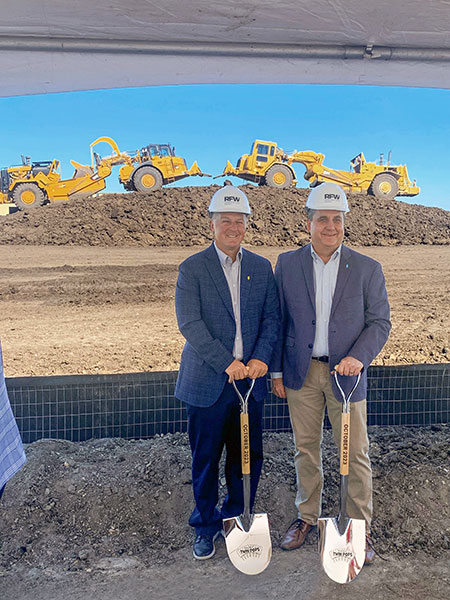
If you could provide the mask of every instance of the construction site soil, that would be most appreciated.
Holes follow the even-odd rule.
[[[218,186],[202,187],[164,188],[151,194],[130,193],[126,194],[102,194],[96,197],[62,204],[52,204],[31,211],[17,213],[0,220],[0,238],[2,244],[125,246],[192,246],[205,244],[209,240],[207,210],[212,193]],[[350,211],[346,225],[346,240],[349,244],[362,246],[428,244],[450,244],[450,213],[442,209],[407,204],[398,200],[380,200],[365,194],[349,194]],[[254,246],[267,245],[271,246],[302,245],[309,241],[303,211],[309,190],[303,189],[276,190],[271,187],[240,186],[247,193],[253,214],[246,236],[246,242]]]
[[[450,579],[448,560],[450,547],[449,472],[450,426],[440,425],[429,428],[387,427],[370,427],[371,452],[374,474],[374,502],[375,518],[372,531],[377,551],[381,554],[373,566],[364,569],[348,596],[322,573],[317,549],[317,532],[310,534],[305,548],[289,554],[278,549],[280,537],[294,517],[295,475],[293,464],[293,444],[290,434],[265,434],[265,460],[255,512],[268,512],[275,551],[272,563],[261,576],[249,578],[237,572],[228,560],[223,538],[217,544],[217,557],[199,564],[191,556],[193,535],[186,521],[192,507],[190,452],[186,434],[175,434],[144,440],[103,439],[80,443],[50,440],[36,442],[27,447],[28,463],[7,487],[1,511],[0,532],[0,585],[5,582],[3,600],[41,598],[59,600],[85,597],[119,598],[126,578],[130,578],[128,597],[133,598],[218,598],[244,598],[249,599],[282,598],[290,590],[299,598],[359,598],[364,599],[417,598],[418,593],[427,600],[448,598]],[[325,516],[338,515],[338,457],[327,430],[323,446],[325,490],[323,502]],[[222,498],[225,491],[223,465],[220,474]]]
[[[291,434],[265,433],[265,462],[255,510],[269,514],[274,553],[271,564],[259,577],[245,577],[230,564],[222,538],[217,545],[217,554],[211,561],[195,562],[191,555],[192,533],[186,522],[192,503],[189,445],[183,433],[142,440],[104,439],[78,443],[45,439],[26,446],[28,463],[8,484],[0,506],[0,599],[5,600],[166,599],[225,599],[260,600],[288,597],[316,600],[447,599],[450,595],[449,425],[435,425],[429,428],[370,427],[371,457],[374,473],[374,510],[373,537],[380,556],[349,586],[336,585],[323,574],[316,548],[318,535],[313,531],[304,549],[286,553],[278,549],[278,541],[294,515],[295,478]],[[0,329],[7,376],[176,370],[183,342],[177,329],[173,304],[178,262],[211,242],[205,212],[213,188],[174,188],[151,195],[104,195],[0,218]],[[364,195],[351,195],[346,243],[382,262],[392,310],[393,331],[389,340],[377,359],[376,364],[449,363],[450,212],[396,201],[378,201]],[[303,190],[276,191],[248,186],[247,190],[254,213],[246,239],[251,248],[275,262],[279,253],[308,241],[302,207],[307,193]],[[324,515],[338,514],[338,459],[329,432],[325,432],[323,448],[325,488]],[[222,465],[220,493],[225,491]]]

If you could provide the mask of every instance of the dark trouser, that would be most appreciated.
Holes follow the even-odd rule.
[[[222,394],[212,407],[202,408],[186,405],[188,417],[188,431],[192,454],[192,476],[194,497],[196,504],[188,523],[195,528],[197,534],[213,534],[222,529],[222,519],[241,515],[243,511],[243,492],[241,462],[240,423],[240,406],[238,397],[232,385],[227,382]],[[257,402],[251,397],[248,404],[250,436],[251,485],[251,510],[253,506],[263,461],[262,438],[262,422],[263,402]],[[218,485],[219,463],[224,446],[226,447],[225,475],[227,486],[227,492],[220,514],[216,507],[218,500]],[[237,382],[242,394],[248,389],[245,382]]]
[[[0,500],[2,496],[5,488],[7,486],[5,485],[1,488],[0,489]]]

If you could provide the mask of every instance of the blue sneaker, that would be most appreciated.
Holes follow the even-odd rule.
[[[215,547],[214,542],[220,534],[220,531],[213,535],[205,534],[201,534],[197,535],[194,543],[193,550],[193,555],[195,559],[199,560],[203,560],[208,559],[214,556],[215,552]]]

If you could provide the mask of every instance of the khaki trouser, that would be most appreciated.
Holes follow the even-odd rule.
[[[321,446],[325,404],[332,427],[334,440],[339,449],[340,440],[342,405],[335,397],[331,385],[328,364],[313,360],[301,390],[286,389],[296,451],[294,458],[297,478],[297,487],[296,504],[300,518],[313,526],[321,514],[321,508],[323,477]],[[369,446],[367,431],[366,400],[350,403],[350,434],[347,514],[351,518],[365,519],[367,526],[370,532],[372,513],[372,473],[368,454]]]

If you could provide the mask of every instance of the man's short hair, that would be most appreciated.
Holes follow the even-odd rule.
[[[222,213],[220,212],[209,212],[209,218],[214,222]],[[242,213],[244,220],[245,225],[247,225],[248,219],[248,215],[243,213]]]
[[[307,218],[311,223],[313,219],[313,217],[314,215],[317,210],[318,209],[305,208]],[[343,218],[344,223],[345,221],[346,216],[345,212],[341,211]]]
[[[306,208],[305,209],[306,215],[308,220],[311,221],[313,220],[313,218],[315,211],[314,209]]]

